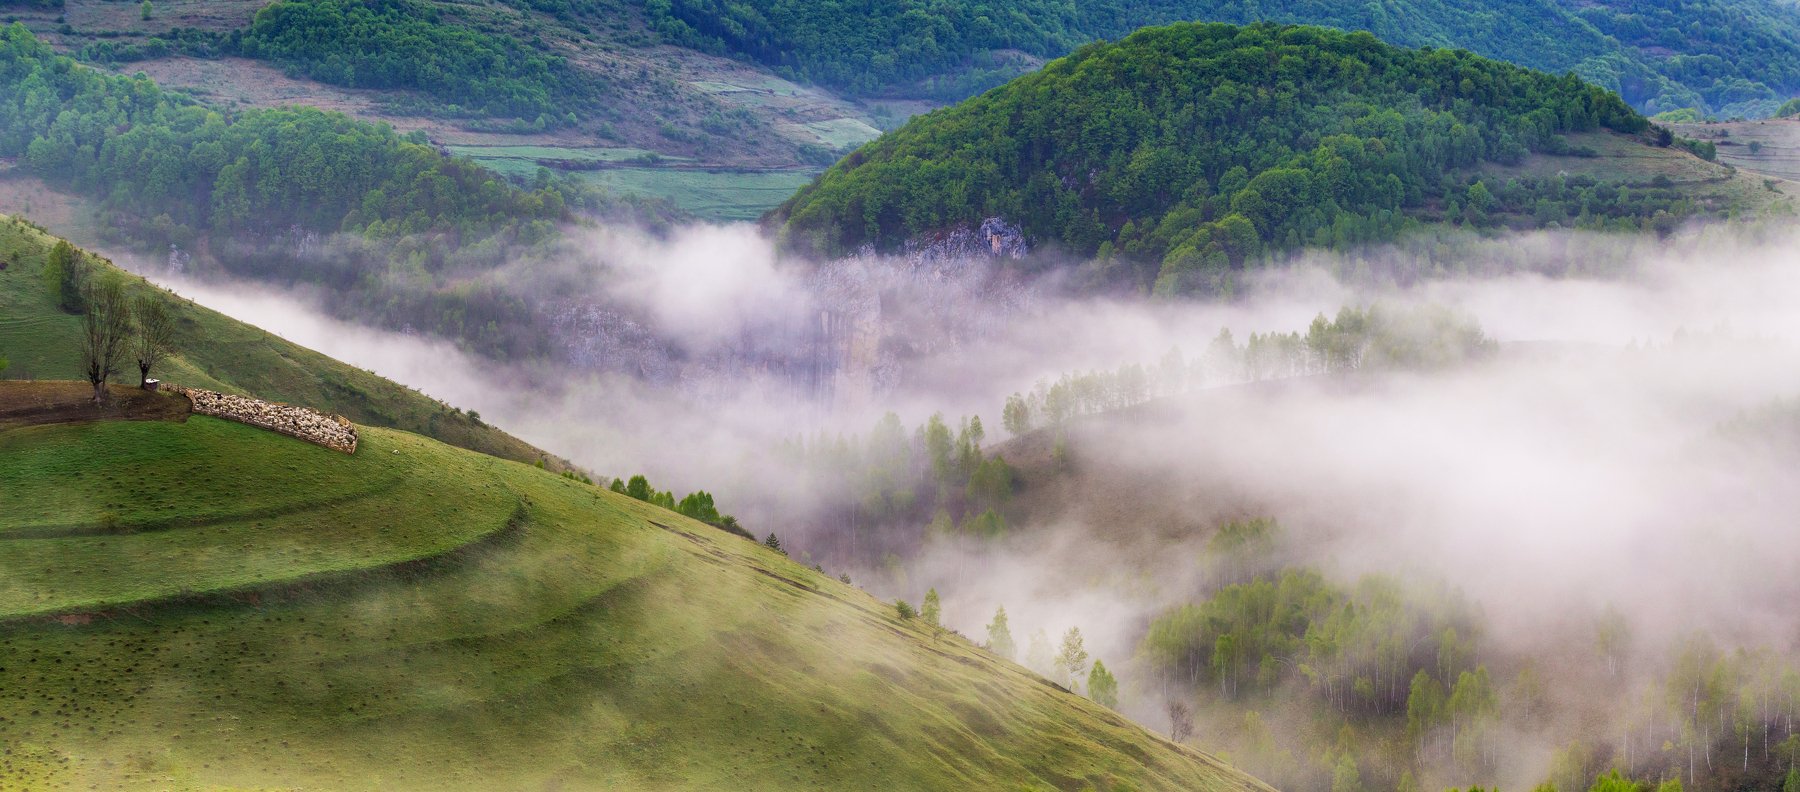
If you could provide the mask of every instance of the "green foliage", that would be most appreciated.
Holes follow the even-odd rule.
[[[437,6],[413,0],[281,0],[261,9],[235,46],[245,56],[267,59],[322,82],[353,87],[413,89],[472,113],[540,120],[545,125],[560,126],[569,111],[583,107],[602,96],[599,86],[560,57],[536,51],[520,41],[442,19]]]
[[[914,618],[917,614],[913,607],[903,599],[895,600],[895,610],[897,618],[904,621]]]
[[[1244,3],[1233,0],[1071,0],[1018,0],[1000,5],[989,0],[811,3],[800,0],[649,0],[645,7],[651,23],[667,40],[713,52],[731,53],[766,65],[790,77],[820,82],[857,93],[901,93],[955,100],[977,93],[1017,73],[1023,65],[1001,53],[1016,50],[1044,58],[1060,56],[1091,40],[1117,38],[1143,26],[1198,19],[1243,24],[1266,21],[1326,26],[1349,31],[1370,31],[1383,40],[1403,46],[1461,49],[1555,73],[1574,71],[1653,111],[1704,104],[1718,114],[1763,115],[1778,95],[1792,95],[1800,86],[1800,22],[1777,2],[1732,3],[1727,0],[1611,0],[1573,5],[1547,0],[1491,0],[1475,4],[1433,0],[1370,4],[1291,0]]]
[[[143,0],[140,9],[141,19],[146,21],[152,18],[153,5],[151,0]]]
[[[1116,709],[1118,705],[1118,683],[1115,677],[1109,672],[1101,661],[1096,659],[1089,673],[1087,681],[1087,695],[1097,703],[1103,706]]]
[[[986,539],[997,539],[1005,536],[1007,532],[1007,522],[1004,516],[992,508],[977,514],[973,514],[964,523],[961,529],[965,535]]]
[[[919,615],[925,623],[934,627],[941,626],[941,608],[939,596],[935,588],[929,588],[925,596]]]
[[[1331,792],[1364,792],[1359,766],[1354,756],[1349,753],[1345,753],[1339,759],[1334,769],[1331,786]],[[1471,789],[1470,792],[1481,792],[1477,789]]]
[[[270,230],[353,231],[377,239],[439,231],[472,240],[537,221],[556,221],[565,216],[565,195],[548,185],[530,192],[513,187],[476,165],[444,156],[427,145],[409,142],[389,128],[306,107],[257,110],[227,116],[164,92],[147,79],[109,75],[56,55],[20,24],[0,32],[0,156],[21,157],[26,168],[55,185],[98,198],[115,220],[148,241],[178,241],[204,230],[266,235]]]
[[[47,256],[42,276],[55,304],[65,313],[80,314],[85,310],[85,295],[88,265],[79,252],[67,240],[58,240]]]
[[[996,510],[1004,508],[1013,493],[1018,475],[1002,456],[997,455],[977,463],[969,476],[964,498],[971,509]]]
[[[1017,648],[1010,629],[1007,615],[1003,606],[998,608],[992,620],[987,627],[988,640],[987,645],[988,650],[1001,657],[1010,660],[1014,659]]]
[[[1264,261],[1268,253],[1311,244],[1343,246],[1393,238],[1462,170],[1485,162],[1516,162],[1529,152],[1554,147],[1560,133],[1598,129],[1641,133],[1649,124],[1615,95],[1570,76],[1551,76],[1456,51],[1396,49],[1366,34],[1270,25],[1181,24],[1139,31],[1120,43],[1092,45],[988,94],[922,117],[853,153],[776,211],[786,245],[833,255],[869,244],[892,250],[919,233],[1000,216],[1019,223],[1029,241],[1089,256],[1107,242],[1140,281],[1165,294],[1229,289],[1234,272]]]
[[[777,536],[771,531],[762,543],[765,547],[781,555],[786,556],[787,554]]]
[[[1647,785],[1636,782],[1624,776],[1616,767],[1603,775],[1599,776],[1589,788],[1588,792],[1646,792]]]
[[[1003,409],[1003,426],[1011,434],[1017,436],[1030,431],[1033,425],[1030,407],[1017,393],[1007,399]]]
[[[1780,106],[1774,115],[1777,117],[1784,118],[1800,115],[1800,98],[1795,98],[1787,101]]]
[[[1407,650],[1419,638],[1439,633],[1439,626],[1464,617],[1453,603],[1430,604],[1408,598],[1392,580],[1371,576],[1349,591],[1339,590],[1311,570],[1289,570],[1246,583],[1224,586],[1202,604],[1182,606],[1152,622],[1140,648],[1153,668],[1174,678],[1213,682],[1225,697],[1236,697],[1245,683],[1258,692],[1272,691],[1283,679],[1297,675],[1309,682],[1316,695],[1337,705],[1390,714],[1403,712],[1412,691],[1404,685],[1422,669]],[[1357,686],[1357,678],[1382,679],[1381,685]]]
[[[1087,669],[1088,653],[1085,648],[1083,637],[1078,627],[1071,627],[1062,638],[1054,662],[1063,683],[1067,685],[1073,685]]]

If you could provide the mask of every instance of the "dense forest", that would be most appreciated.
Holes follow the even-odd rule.
[[[272,61],[293,73],[330,84],[359,88],[397,88],[417,91],[434,100],[428,109],[432,114],[518,118],[539,130],[573,123],[607,92],[598,77],[576,69],[564,59],[505,35],[486,32],[446,19],[437,6],[416,0],[279,0],[259,10],[249,28],[224,33],[181,28],[135,43],[100,41],[81,49],[82,59],[106,62],[127,62],[181,53],[205,57],[236,55]]]
[[[989,0],[811,3],[781,0],[647,0],[647,12],[661,33],[675,43],[751,59],[789,75],[860,93],[914,93],[952,101],[1005,80],[1007,60],[995,54],[1014,50],[1040,59],[1062,55],[1091,40],[1117,38],[1143,26],[1182,21],[1273,22],[1323,25],[1350,31],[1366,30],[1395,45],[1465,48],[1482,55],[1552,72],[1574,71],[1653,113],[1690,106],[1722,115],[1766,115],[1781,99],[1800,91],[1800,21],[1790,8],[1769,0],[1739,3],[1710,0],[1574,3],[1555,0],[1411,0],[1401,3],[1349,4],[1302,0],[1251,3],[1240,0],[1154,0],[1137,4],[1113,0],[1029,0],[997,4]],[[983,78],[975,81],[948,77],[960,73]]]
[[[1280,25],[1181,24],[1143,30],[1116,44],[1092,45],[993,92],[918,118],[846,158],[770,215],[788,246],[833,256],[867,245],[892,250],[925,232],[997,216],[1018,222],[1032,243],[1057,245],[1075,254],[1125,262],[1137,281],[1165,293],[1229,289],[1230,273],[1280,250],[1307,245],[1342,247],[1395,237],[1419,214],[1478,227],[1495,224],[1497,212],[1529,206],[1548,223],[1603,226],[1614,213],[1668,224],[1692,209],[1672,188],[1602,196],[1562,179],[1489,185],[1469,174],[1481,162],[1515,163],[1533,151],[1573,152],[1560,133],[1600,129],[1644,134],[1650,125],[1615,95],[1571,76],[1552,76],[1457,51],[1403,49],[1382,43],[1369,34]]]

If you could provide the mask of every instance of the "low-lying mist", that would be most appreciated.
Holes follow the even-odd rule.
[[[1800,395],[1800,234],[1701,229],[1668,240],[1550,232],[1460,242],[1450,254],[1394,247],[1347,256],[1313,255],[1253,279],[1229,302],[1078,296],[1009,259],[870,257],[819,265],[786,261],[749,227],[697,227],[660,238],[627,231],[588,232],[553,261],[517,261],[505,279],[529,299],[583,299],[624,309],[641,332],[676,350],[670,372],[592,371],[560,361],[491,362],[432,339],[327,319],[310,296],[150,273],[183,295],[302,344],[416,387],[607,477],[646,473],[658,487],[709,490],[756,535],[776,532],[793,555],[847,573],[880,595],[914,600],[935,586],[949,627],[980,640],[996,607],[1006,606],[1021,653],[1039,630],[1053,641],[1073,625],[1125,683],[1124,709],[1156,728],[1170,687],[1138,658],[1147,625],[1174,606],[1203,599],[1221,584],[1205,561],[1210,532],[1225,520],[1270,516],[1282,525],[1281,565],[1314,568],[1345,585],[1378,573],[1464,597],[1480,618],[1481,641],[1508,681],[1529,664],[1552,685],[1552,713],[1503,723],[1491,766],[1431,774],[1432,781],[1532,786],[1554,772],[1572,739],[1612,746],[1616,763],[1630,763],[1630,726],[1606,722],[1668,672],[1674,647],[1700,633],[1724,647],[1800,653],[1800,532],[1794,425],[1779,405]],[[1249,383],[1214,373],[1141,407],[1102,413],[1005,441],[1000,413],[1007,398],[1068,374],[1205,355],[1219,334],[1306,333],[1310,321],[1348,306],[1445,308],[1475,321],[1499,348],[1489,357],[1429,370],[1371,370]],[[910,433],[932,415],[982,418],[988,453],[1005,455],[1021,472],[1006,531],[989,537],[921,528],[913,544],[847,545],[838,503],[851,496],[793,462],[792,442],[864,434],[890,411]],[[1578,688],[1596,657],[1594,624],[1609,613],[1630,625],[1619,682]],[[832,364],[807,373],[764,365],[783,344],[808,344]],[[601,344],[608,326],[570,318],[564,348]],[[1238,730],[1202,719],[1201,745]],[[1366,779],[1396,778],[1395,768],[1364,768]]]

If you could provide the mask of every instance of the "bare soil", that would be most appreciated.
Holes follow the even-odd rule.
[[[36,425],[78,423],[107,420],[156,420],[184,422],[191,413],[191,404],[186,397],[174,394],[146,391],[133,386],[117,384],[109,385],[107,402],[95,404],[92,399],[93,390],[88,383],[72,381],[0,381],[0,430]]]

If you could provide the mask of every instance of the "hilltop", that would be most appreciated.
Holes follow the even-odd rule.
[[[0,678],[8,695],[0,735],[14,750],[0,766],[6,787],[95,786],[112,789],[873,788],[905,779],[908,789],[1103,788],[1267,791],[1267,787],[946,633],[897,617],[893,606],[759,545],[601,488],[394,430],[366,428],[354,457],[234,423],[194,415],[185,421],[107,422],[0,430],[0,481],[10,505],[1,519]]]
[[[868,245],[890,251],[946,229],[971,228],[992,216],[1019,226],[1028,244],[1120,264],[1107,277],[1170,293],[1230,290],[1234,272],[1303,246],[1345,248],[1392,239],[1428,223],[1484,229],[1554,227],[1668,231],[1685,218],[1754,212],[1786,200],[1775,184],[1749,185],[1731,169],[1711,164],[1714,146],[1676,138],[1648,123],[1616,95],[1567,75],[1556,77],[1458,51],[1396,48],[1369,35],[1304,26],[1179,24],[1142,30],[1117,43],[1093,45],[980,97],[922,116],[844,159],[768,217],[789,247],[834,256]],[[1668,169],[1683,159],[1700,171],[1675,179]]]

